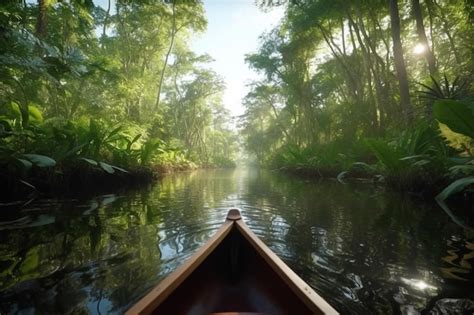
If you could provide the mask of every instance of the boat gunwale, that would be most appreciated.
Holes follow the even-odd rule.
[[[206,259],[222,242],[226,238],[233,228],[236,228],[240,233],[258,253],[278,276],[297,296],[310,310],[316,314],[340,314],[319,295],[272,251],[242,220],[238,209],[230,209],[225,222],[209,240],[203,245],[186,261],[159,283],[148,293],[135,304],[125,313],[126,315],[145,314],[150,314],[186,280]]]
[[[236,227],[251,245],[274,271],[285,283],[304,303],[312,312],[326,314],[340,314],[318,294],[285,263],[247,226],[243,220],[240,220],[235,222]]]
[[[145,314],[150,314],[173,292],[197,269],[214,250],[225,239],[232,229],[234,221],[226,220],[213,236],[202,246],[187,260],[183,263],[175,270],[161,281],[125,313],[126,315]]]

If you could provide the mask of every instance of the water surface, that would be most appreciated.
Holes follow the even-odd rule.
[[[415,314],[419,312],[435,314],[455,314],[474,310],[474,232],[456,225],[435,203],[421,203],[394,193],[387,193],[371,185],[343,185],[334,181],[309,181],[266,171],[248,170],[215,170],[169,175],[153,186],[138,191],[79,200],[39,200],[15,210],[18,206],[0,206],[0,313],[25,314],[120,314],[187,258],[220,227],[230,206],[242,208],[244,220],[257,235],[324,298],[342,313],[367,314]]]

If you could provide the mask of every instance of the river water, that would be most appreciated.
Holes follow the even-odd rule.
[[[239,207],[247,224],[268,246],[335,308],[343,313],[366,314],[460,314],[474,311],[474,231],[456,225],[445,212],[434,203],[421,203],[394,193],[388,193],[368,184],[341,184],[335,181],[310,181],[267,171],[240,169],[197,171],[166,176],[154,185],[140,190],[112,195],[104,195],[86,199],[38,200],[22,207],[0,206],[0,314],[120,314],[186,259],[221,226],[229,207]]]

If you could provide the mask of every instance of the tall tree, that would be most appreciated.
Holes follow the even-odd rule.
[[[435,58],[434,53],[429,44],[426,34],[424,25],[422,12],[419,0],[412,0],[412,8],[416,23],[416,28],[420,44],[422,44],[425,50],[423,53],[427,61],[429,72],[432,77],[435,77],[436,73],[436,62]]]
[[[394,61],[399,85],[400,97],[400,103],[404,116],[406,124],[411,124],[413,117],[413,110],[410,98],[408,79],[403,52],[403,48],[400,35],[401,31],[400,20],[398,5],[398,0],[389,0],[389,10],[390,14],[391,30],[393,45]]]
[[[172,2],[172,25],[170,31],[170,41],[167,52],[166,53],[165,58],[160,74],[158,81],[157,93],[155,107],[155,111],[159,106],[160,100],[163,82],[165,74],[166,69],[168,64],[169,57],[173,48],[174,43],[177,31],[176,22],[176,1],[174,0]]]
[[[38,13],[36,25],[36,34],[39,38],[43,38],[46,36],[47,18],[47,12],[48,0],[38,0]]]

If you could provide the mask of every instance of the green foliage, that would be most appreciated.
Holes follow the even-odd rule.
[[[197,55],[190,50],[187,43],[190,35],[204,30],[207,24],[202,3],[191,1],[164,2],[160,1],[118,1],[113,14],[95,6],[93,1],[74,1],[54,3],[46,1],[20,3],[8,2],[1,6],[2,35],[0,39],[0,60],[2,81],[0,88],[0,163],[8,174],[23,178],[39,167],[53,167],[56,173],[61,174],[65,168],[86,167],[113,175],[123,174],[131,169],[160,167],[161,162],[167,167],[200,164],[205,166],[221,163],[219,159],[233,159],[236,147],[229,145],[234,136],[228,125],[230,114],[223,109],[221,95],[224,86],[220,76],[205,67],[213,60],[208,55]],[[170,145],[174,138],[180,142],[180,147]],[[39,4],[45,5],[45,10],[39,10]]]
[[[426,186],[438,187],[451,177],[452,158],[472,154],[472,141],[465,136],[471,135],[474,122],[471,102],[474,96],[472,81],[472,51],[469,39],[472,24],[461,0],[446,2],[429,1],[421,3],[416,15],[414,2],[402,9],[403,1],[398,3],[398,10],[389,5],[398,1],[316,1],[303,0],[280,3],[285,6],[285,15],[281,23],[268,33],[262,35],[259,50],[247,56],[246,60],[250,67],[264,75],[264,79],[251,84],[251,90],[244,100],[246,111],[241,120],[246,148],[260,164],[293,169],[311,170],[316,174],[331,176],[374,176],[402,189],[422,190]],[[409,53],[418,43],[424,43],[426,50],[419,55]],[[414,82],[424,82],[418,98],[414,98]],[[430,35],[426,36],[418,25],[430,21]],[[432,115],[447,126],[442,128],[442,138]],[[276,5],[268,2],[263,7]],[[402,40],[397,39],[396,33],[402,36]],[[448,127],[455,132],[446,133]],[[394,23],[399,19],[404,23]],[[447,146],[443,137],[449,141]]]
[[[468,176],[470,177],[466,177],[458,179],[453,182],[442,191],[436,196],[436,200],[440,202],[444,202],[447,198],[456,193],[463,191],[465,188],[474,184],[474,176]]]
[[[427,90],[418,92],[425,98],[432,100],[441,100],[445,99],[458,100],[466,98],[470,93],[470,83],[468,79],[462,79],[458,75],[451,83],[448,79],[445,73],[443,81],[439,81],[430,75],[432,86],[430,86],[420,83]]]
[[[44,167],[52,167],[56,165],[56,161],[49,157],[43,155],[35,154],[24,154],[23,157],[30,161],[35,166],[43,168]]]
[[[433,110],[435,118],[440,122],[447,125],[452,131],[468,136],[474,139],[474,106],[459,101],[449,100],[439,100],[434,103]]]

